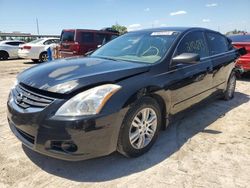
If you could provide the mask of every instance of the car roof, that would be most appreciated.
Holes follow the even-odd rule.
[[[57,39],[61,39],[59,38],[51,37],[48,37],[44,38],[39,38],[41,39],[46,40]]]
[[[135,31],[130,31],[133,32],[143,32],[147,33],[150,32],[165,31],[174,31],[182,33],[192,30],[199,30],[206,31],[215,32],[219,33],[219,32],[204,28],[198,27],[161,27],[157,28],[152,28],[139,30]]]
[[[2,40],[4,41],[0,41],[0,43],[13,42],[23,42],[25,41],[17,40]]]
[[[64,29],[61,31],[67,31],[65,32],[69,31],[73,32],[71,31],[77,31],[75,32],[80,31],[86,32],[101,33],[109,34],[120,35],[116,32],[102,30],[86,29]]]

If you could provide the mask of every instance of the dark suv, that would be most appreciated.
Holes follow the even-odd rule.
[[[102,45],[115,38],[119,36],[119,34],[117,31],[106,28],[107,29],[97,30],[77,29],[64,29],[61,34],[60,43],[60,55],[62,58],[67,57],[75,56],[84,55],[88,52],[95,50],[99,45]]]

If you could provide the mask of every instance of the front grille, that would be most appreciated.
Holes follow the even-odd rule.
[[[35,140],[35,137],[17,128],[16,127],[17,132],[25,139],[31,143],[34,144]]]
[[[54,101],[54,98],[49,97],[38,94],[31,91],[27,89],[20,85],[17,85],[13,90],[14,100],[17,105],[25,109],[28,108],[32,107],[35,108],[44,108],[50,104]]]

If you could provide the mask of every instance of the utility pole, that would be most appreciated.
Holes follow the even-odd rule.
[[[39,27],[38,18],[36,18],[37,31],[38,36],[39,34]]]

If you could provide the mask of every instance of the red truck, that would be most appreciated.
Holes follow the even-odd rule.
[[[60,41],[59,55],[62,58],[74,56],[84,55],[88,52],[95,50],[99,45],[102,45],[115,38],[119,36],[119,34],[117,31],[113,30],[110,28],[104,28],[106,29],[99,30],[79,29],[64,29],[61,34]]]
[[[250,34],[239,34],[235,35],[232,35],[228,37],[232,40],[232,43],[234,47],[239,49],[244,47],[245,48],[247,53],[239,58],[237,61],[236,66],[239,72],[239,73],[250,72]]]

